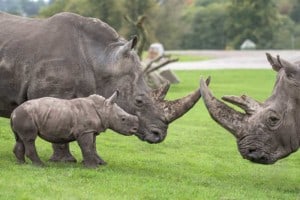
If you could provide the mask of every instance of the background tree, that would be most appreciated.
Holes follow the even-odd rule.
[[[37,15],[41,7],[45,6],[47,4],[42,0],[35,1],[31,0],[0,0],[0,11],[2,11],[14,14],[26,16],[33,16]]]
[[[278,27],[279,23],[279,13],[276,5],[273,0],[262,0],[258,1],[248,0],[231,0],[231,3],[228,8],[228,18],[226,27],[227,37],[230,42],[228,46],[238,49],[244,40],[249,39],[256,43],[258,48],[272,48],[274,40],[274,34]]]
[[[245,39],[250,39],[254,41],[259,49],[268,48],[289,49],[300,48],[300,0],[262,0],[258,1],[250,0],[49,0],[49,5],[40,10],[40,15],[46,17],[54,15],[56,13],[64,11],[74,12],[84,16],[99,18],[114,28],[122,36],[129,40],[134,35],[138,35],[138,28],[133,23],[129,23],[124,19],[125,15],[135,22],[142,16],[147,17],[142,24],[147,34],[148,42],[145,46],[146,50],[151,42],[161,42],[166,49],[216,49],[233,48],[238,49]],[[3,11],[21,15],[34,16],[38,10],[46,4],[43,0],[0,0],[0,10]]]
[[[186,23],[186,22],[183,18],[183,12],[185,8],[189,5],[187,0],[163,0],[159,5],[159,9],[151,19],[151,26],[154,30],[155,35],[153,38],[153,42],[159,42],[163,44],[166,49],[180,49],[181,41],[180,41],[185,30],[189,29],[190,25]]]
[[[204,7],[202,5],[195,8],[197,9],[193,10],[193,14],[189,13],[189,16],[193,16],[191,22],[191,26],[190,30],[183,35],[181,46],[182,48],[191,49],[224,49],[226,45],[225,23],[227,16],[226,10],[227,4],[223,3],[212,3]]]

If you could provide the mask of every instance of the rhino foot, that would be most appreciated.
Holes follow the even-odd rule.
[[[49,160],[49,161],[54,162],[74,162],[74,163],[78,161],[71,155],[57,155],[53,154]]]
[[[97,158],[96,159],[98,164],[101,165],[105,165],[108,163],[104,161],[101,157],[97,155]]]
[[[77,162],[77,161],[74,156],[70,153],[69,146],[68,142],[67,144],[52,144],[52,145],[54,152],[49,161],[56,162]]]

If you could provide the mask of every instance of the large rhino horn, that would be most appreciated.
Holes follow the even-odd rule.
[[[203,100],[212,118],[218,123],[230,132],[237,138],[241,137],[241,133],[240,132],[243,128],[246,115],[246,114],[236,111],[230,107],[228,106],[223,102],[214,97],[207,86],[207,85],[203,79],[201,79],[200,84],[200,89]],[[237,105],[239,104],[244,106],[245,102],[238,100],[231,100],[233,99],[231,98],[224,98],[236,104]]]
[[[190,94],[182,98],[171,101],[163,101],[164,106],[163,104],[165,115],[166,121],[169,123],[179,118],[191,109],[201,97],[201,94],[198,88],[197,90],[196,90]],[[206,80],[206,84],[209,84],[210,82],[210,77]]]

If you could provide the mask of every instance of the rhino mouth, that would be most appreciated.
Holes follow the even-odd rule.
[[[139,131],[135,133],[134,133],[140,140],[145,141],[151,144],[154,144],[162,142],[165,139],[167,132],[162,130],[158,128],[152,128],[148,130]]]
[[[243,158],[248,160],[254,163],[263,164],[273,164],[279,159],[275,159],[274,154],[273,156],[270,152],[269,154],[268,151],[264,145],[258,145],[261,143],[257,141],[254,144],[251,140],[249,141],[247,136],[243,136],[238,142],[238,148],[240,153]]]

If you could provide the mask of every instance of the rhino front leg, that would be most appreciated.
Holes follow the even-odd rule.
[[[69,143],[61,144],[57,144],[53,143],[52,145],[53,149],[53,154],[49,160],[55,162],[77,162],[75,158],[70,152],[69,147]]]
[[[77,141],[81,149],[82,153],[84,166],[90,168],[95,168],[99,166],[99,161],[97,155],[96,151],[95,153],[94,142],[94,133],[84,133],[77,138]]]
[[[94,152],[96,153],[96,157],[98,161],[98,164],[101,165],[106,165],[107,163],[101,158],[97,152],[96,145],[96,134],[94,134],[93,144]]]

